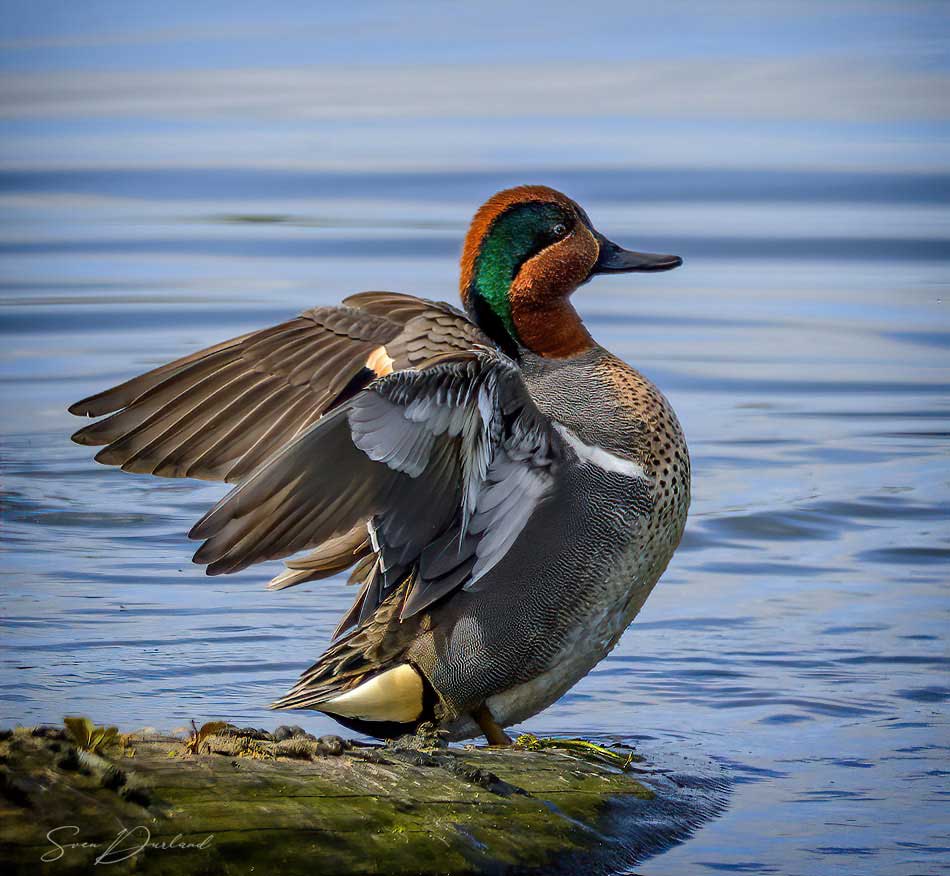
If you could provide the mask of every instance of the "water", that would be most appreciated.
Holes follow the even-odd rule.
[[[726,56],[745,35],[785,66],[781,84],[808,97],[781,118],[757,105],[752,83],[741,122],[722,108],[662,117],[592,111],[577,100],[499,122],[489,109],[451,114],[438,93],[407,111],[415,61],[482,64],[498,60],[486,43],[394,48],[388,37],[402,24],[377,11],[365,28],[342,10],[305,58],[316,25],[307,12],[291,37],[280,15],[265,27],[238,3],[232,29],[213,30],[174,3],[159,20],[127,21],[117,6],[106,15],[13,16],[0,64],[13,73],[0,95],[6,123],[0,180],[0,471],[2,475],[0,724],[52,721],[74,712],[122,726],[174,729],[195,718],[273,727],[288,717],[265,709],[322,650],[353,593],[338,579],[271,594],[262,589],[279,563],[209,580],[190,561],[189,526],[225,491],[221,485],[129,475],[97,465],[67,437],[82,422],[64,412],[68,403],[184,353],[362,290],[384,288],[455,301],[457,251],[471,211],[492,191],[519,181],[546,182],[577,197],[606,235],[636,248],[681,254],[686,266],[664,275],[600,278],[574,299],[594,336],[658,382],[681,417],[693,458],[694,500],[684,543],[639,617],[610,658],[525,729],[633,742],[656,764],[687,757],[714,765],[730,788],[727,809],[683,844],[638,864],[636,873],[926,874],[950,872],[947,636],[948,526],[950,176],[938,147],[947,130],[936,89],[928,108],[897,101],[899,76],[942,74],[926,36],[940,26],[919,10],[889,24],[886,10],[813,22],[786,9],[773,24],[736,12],[728,36],[708,20],[680,26],[676,49],[653,17],[637,21],[659,58],[681,49],[715,87],[716,61],[697,54],[708,36]],[[873,108],[849,100],[847,121],[835,120],[836,93],[802,52],[837,37],[850,49],[887,45],[900,72],[880,79]],[[326,64],[338,82],[358,81],[371,57],[384,65],[397,111],[351,94],[335,105],[318,87],[287,97],[283,78],[267,91],[266,65]],[[546,23],[547,56],[532,42],[530,58],[595,56],[569,45],[570,27]],[[852,58],[834,88],[880,75]],[[621,62],[623,39],[610,36],[601,48],[607,61]],[[234,68],[246,80],[197,76],[203,68]],[[109,69],[140,71],[134,82],[95,79]],[[302,719],[313,732],[334,732],[337,724],[316,715]],[[340,35],[353,36],[346,59],[331,51]],[[182,89],[178,74],[199,77],[194,90]],[[484,23],[469,22],[473,40],[485,39]],[[627,4],[612,9],[621,33]],[[497,97],[508,88],[477,81]]]
[[[623,192],[638,179],[616,174],[617,197],[606,198],[602,176],[550,172],[545,178],[577,195],[603,230],[620,241],[682,253],[686,267],[662,276],[601,278],[575,298],[595,337],[658,381],[680,414],[693,454],[695,496],[686,538],[665,577],[616,651],[559,703],[527,724],[533,732],[624,737],[662,760],[664,750],[699,753],[721,762],[734,786],[728,812],[680,848],[640,868],[645,873],[709,869],[821,873],[829,857],[850,872],[937,872],[946,867],[947,665],[947,378],[946,260],[915,256],[917,238],[943,245],[948,212],[915,206],[915,238],[890,237],[874,259],[857,256],[901,206],[851,202],[790,204],[777,193],[755,202],[661,200],[632,204]],[[2,329],[4,517],[2,723],[57,721],[66,713],[87,713],[104,722],[174,729],[194,717],[273,727],[283,718],[263,709],[322,649],[353,592],[337,580],[270,594],[261,587],[278,565],[211,580],[189,562],[188,527],[223,491],[222,485],[152,479],[100,467],[67,436],[79,423],[64,412],[69,402],[171,358],[364,288],[383,287],[453,299],[457,243],[473,206],[495,185],[490,176],[353,178],[301,174],[267,194],[272,175],[244,172],[188,196],[187,178],[141,172],[116,178],[91,176],[7,174]],[[834,237],[816,257],[799,248],[822,220],[849,228],[835,256]],[[316,715],[305,722],[315,732],[334,730],[334,722]],[[135,192],[135,202],[118,201],[121,185]]]

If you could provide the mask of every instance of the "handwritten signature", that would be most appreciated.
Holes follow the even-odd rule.
[[[152,841],[149,828],[143,825],[121,829],[111,843],[82,841],[66,841],[67,837],[77,838],[81,829],[75,825],[64,825],[51,829],[46,836],[52,847],[41,856],[40,860],[45,863],[57,862],[71,849],[102,849],[93,862],[96,866],[117,863],[128,859],[147,849],[164,851],[173,850],[204,850],[209,848],[214,835],[210,834],[199,842],[185,841],[180,833],[169,840]]]

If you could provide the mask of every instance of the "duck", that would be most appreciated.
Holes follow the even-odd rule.
[[[580,204],[547,185],[523,185],[496,193],[477,210],[465,238],[459,265],[462,307],[400,293],[368,291],[190,354],[76,403],[69,412],[97,419],[71,436],[78,444],[101,447],[94,459],[133,473],[222,481],[235,486],[193,526],[188,537],[202,542],[193,559],[211,575],[233,573],[265,560],[285,559],[285,568],[267,586],[279,590],[349,572],[358,592],[323,653],[272,708],[316,710],[353,730],[383,740],[429,731],[453,741],[483,736],[491,746],[511,744],[505,729],[526,721],[558,700],[609,653],[641,609],[681,542],[690,500],[690,460],[683,432],[669,401],[648,378],[595,342],[572,303],[571,294],[598,275],[666,271],[683,264],[680,257],[626,250],[599,233]]]

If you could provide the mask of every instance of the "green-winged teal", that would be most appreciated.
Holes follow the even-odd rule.
[[[508,740],[501,728],[523,721],[558,699],[609,652],[646,600],[681,539],[690,498],[689,456],[680,427],[668,402],[653,383],[593,341],[570,302],[571,293],[596,274],[668,270],[681,264],[679,257],[626,251],[596,232],[581,206],[546,186],[524,186],[497,193],[476,213],[463,247],[460,287],[467,315],[447,304],[388,292],[366,292],[177,360],[71,406],[74,415],[106,416],[73,436],[81,444],[106,445],[95,458],[128,471],[225,481],[239,484],[194,526],[190,537],[204,541],[194,557],[213,576],[310,549],[269,584],[276,590],[349,569],[360,590],[327,651],[274,707],[317,709],[368,735],[391,738],[432,722],[452,740],[484,734],[492,744]]]

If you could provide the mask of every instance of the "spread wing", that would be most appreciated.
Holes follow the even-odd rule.
[[[435,355],[490,343],[464,315],[450,305],[387,292],[369,292],[351,296],[339,306],[314,308],[285,323],[226,341],[158,368],[71,406],[71,413],[97,417],[110,415],[77,431],[72,440],[84,445],[105,445],[95,459],[131,472],[238,482],[294,436],[381,374],[416,366]]]
[[[256,562],[351,538],[365,520],[373,547],[361,561],[367,569],[363,589],[341,629],[369,617],[395,588],[408,582],[401,617],[408,617],[459,588],[474,589],[511,547],[540,502],[550,493],[564,449],[561,439],[530,399],[515,364],[499,354],[485,350],[450,355],[422,370],[397,372],[377,380],[296,437],[227,496],[192,529],[191,537],[206,540],[195,555],[196,562],[208,564],[208,574],[230,573]]]

